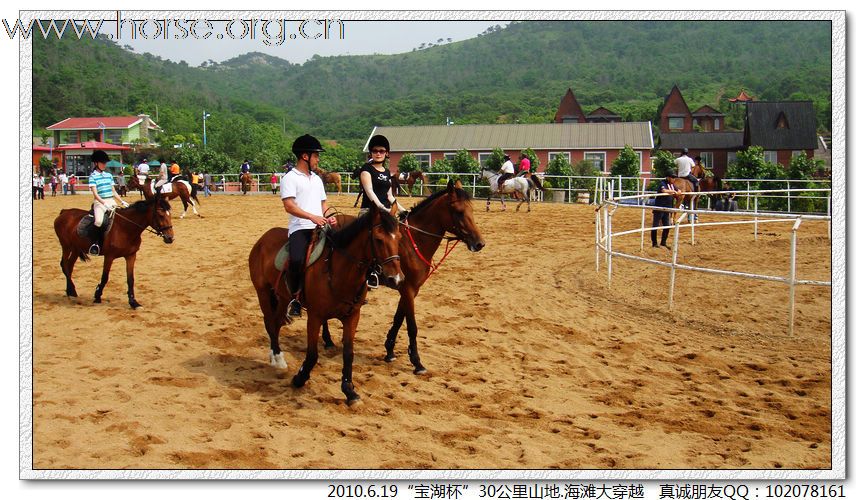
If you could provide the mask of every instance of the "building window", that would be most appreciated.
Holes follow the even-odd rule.
[[[446,161],[451,162],[456,158],[457,153],[453,152],[449,152],[451,153],[444,153],[444,155],[443,156]]]
[[[571,161],[571,153],[569,152],[549,152],[548,155],[548,165],[557,155],[562,154],[565,158],[570,165]]]
[[[480,166],[481,169],[487,169],[486,160],[493,154],[490,152],[484,152],[482,153],[478,153],[478,159]]]
[[[713,169],[713,153],[709,152],[701,152],[700,157],[702,161],[703,166],[708,169]]]
[[[682,130],[684,127],[684,118],[678,117],[672,117],[668,119],[669,129],[674,130]]]
[[[728,152],[727,155],[727,165],[728,167],[734,165],[736,161],[737,157],[737,156],[736,152]]]
[[[715,118],[714,121],[714,130],[718,131],[719,129],[720,131],[720,120],[719,118]]]
[[[606,152],[585,152],[584,155],[584,160],[592,162],[595,168],[602,172],[606,172]]]
[[[431,153],[414,153],[415,158],[419,161],[421,170],[428,170],[430,166],[431,162]]]
[[[651,173],[651,163],[644,166],[643,161],[643,151],[635,151],[636,155],[637,153],[639,171],[643,174]]]
[[[122,130],[105,130],[105,134],[103,140],[105,142],[116,144],[121,144],[122,138]]]
[[[773,163],[777,163],[777,151],[764,151],[764,161]]]
[[[692,119],[692,129],[697,129],[700,127],[697,119]]]
[[[61,143],[69,144],[73,144],[79,142],[78,137],[78,131],[65,131],[62,135]]]

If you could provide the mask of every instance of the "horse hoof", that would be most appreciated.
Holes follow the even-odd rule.
[[[301,378],[297,375],[295,375],[292,379],[291,384],[296,388],[300,388],[304,386],[306,382],[307,381]]]
[[[361,399],[359,396],[355,395],[347,398],[346,403],[349,407],[353,407],[361,403]]]
[[[284,357],[282,353],[275,355],[271,353],[270,358],[270,365],[278,369],[287,369],[287,364],[284,359]]]
[[[67,291],[66,293],[67,297],[78,297],[77,292],[73,290],[74,291]]]
[[[93,303],[102,303],[101,298],[97,297],[95,298],[94,299]]]
[[[416,367],[414,370],[414,374],[417,375],[422,375],[427,373],[428,371],[425,367],[421,366],[422,367]]]
[[[383,359],[384,359],[384,361],[389,363],[394,361],[397,359],[395,355],[391,354],[387,354]]]
[[[142,306],[141,305],[141,304],[136,301],[130,301],[130,303],[129,304],[132,309],[136,309]]]

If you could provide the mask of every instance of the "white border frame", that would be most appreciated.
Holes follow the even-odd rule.
[[[19,478],[24,479],[275,479],[279,478],[343,480],[354,479],[491,479],[501,481],[510,479],[555,480],[559,479],[698,480],[715,479],[744,480],[845,479],[847,465],[846,392],[846,195],[846,13],[842,11],[544,11],[394,11],[371,12],[341,11],[243,12],[243,16],[256,15],[281,15],[288,18],[344,18],[378,20],[389,19],[438,20],[446,19],[571,20],[690,20],[698,16],[702,20],[790,20],[831,21],[832,67],[833,169],[832,228],[832,439],[831,470],[565,470],[342,470],[227,471],[223,470],[32,470],[32,395],[33,391],[32,368],[32,238],[33,222],[31,213],[30,186],[32,98],[32,43],[21,40],[19,47],[19,205],[20,211],[19,276]],[[100,16],[111,18],[116,11],[21,11],[21,19],[37,18],[42,14],[96,18]],[[136,16],[223,16],[230,12],[161,12],[135,11]]]

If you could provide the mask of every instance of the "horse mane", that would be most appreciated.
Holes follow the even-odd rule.
[[[133,210],[138,213],[142,213],[146,212],[149,206],[150,206],[158,200],[160,209],[161,208],[164,210],[170,210],[170,205],[168,201],[162,196],[158,196],[153,198],[149,200],[145,200],[137,201],[129,206],[128,209]]]
[[[422,210],[433,203],[434,201],[448,193],[448,189],[443,189],[434,193],[425,199],[416,204],[411,210],[411,212],[417,212]],[[455,187],[453,191],[455,194],[458,200],[467,201],[471,201],[471,195],[463,189]]]
[[[362,216],[356,219],[346,226],[330,234],[329,239],[332,244],[335,248],[344,248],[350,244],[360,233],[371,228],[374,215],[373,210],[378,210],[376,207],[368,211]],[[380,214],[381,223],[385,231],[392,233],[396,232],[398,225],[398,221],[388,212],[381,211]]]

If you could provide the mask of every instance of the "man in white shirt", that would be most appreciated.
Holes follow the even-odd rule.
[[[63,195],[67,195],[68,193],[68,179],[67,175],[64,171],[59,174],[58,178],[61,184],[61,187]]]
[[[499,172],[501,174],[498,180],[498,190],[501,191],[504,183],[507,180],[514,177],[514,166],[510,159],[509,155],[504,155],[505,162],[502,165]]]
[[[141,162],[137,168],[139,183],[143,186],[146,181],[150,168],[147,163],[147,159],[143,158]]]
[[[296,167],[282,177],[280,184],[280,195],[285,211],[291,215],[288,226],[289,242],[289,266],[287,275],[289,291],[294,297],[289,306],[288,315],[293,316],[300,316],[301,310],[299,295],[302,283],[307,248],[311,240],[314,229],[318,226],[337,223],[335,217],[325,218],[323,215],[328,208],[324,186],[319,176],[312,172],[319,164],[319,153],[325,150],[314,136],[307,134],[296,139],[291,148],[297,159]]]
[[[692,169],[696,163],[688,155],[688,149],[684,148],[680,156],[674,161],[677,168],[678,177],[688,179],[694,186],[694,191],[698,191],[698,180],[692,173]]]

